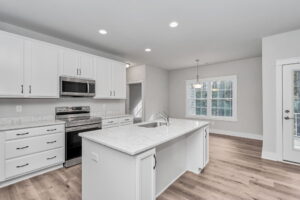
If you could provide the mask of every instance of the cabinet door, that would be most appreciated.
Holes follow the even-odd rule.
[[[61,57],[61,75],[75,77],[79,76],[79,60],[80,56],[78,52],[69,50],[63,50]]]
[[[203,150],[204,154],[203,156],[204,162],[203,160],[204,166],[204,167],[206,166],[209,160],[209,127],[205,127],[204,130],[204,137],[203,141],[205,142],[203,142],[204,152]]]
[[[94,61],[93,56],[82,54],[80,57],[80,63],[79,74],[81,78],[93,79],[95,78],[94,73]]]
[[[154,200],[156,199],[155,190],[155,182],[156,160],[155,149],[152,149],[138,156],[137,157],[137,185],[136,200]]]
[[[113,97],[117,99],[126,99],[126,65],[123,63],[113,61],[112,64],[112,83],[113,93]]]
[[[59,48],[48,44],[36,41],[37,42],[26,42],[25,55],[26,55],[25,60],[28,60],[25,64],[29,66],[24,69],[28,69],[30,71],[28,79],[26,86],[26,92],[29,97],[36,97],[43,98],[41,97],[50,98],[59,98],[59,82],[58,78],[59,60]],[[27,81],[27,76],[25,78]]]
[[[95,60],[95,68],[96,74],[95,78],[96,82],[96,94],[95,98],[111,98],[112,96],[112,84],[111,86],[112,69],[110,60],[104,58],[98,57],[96,57]]]
[[[24,69],[23,71],[24,66],[23,62],[24,56],[24,45],[23,40],[11,34],[3,32],[0,32],[0,89],[0,96],[11,97],[22,97],[24,90],[24,80],[23,75]]]

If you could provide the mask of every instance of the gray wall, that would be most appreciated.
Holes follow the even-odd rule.
[[[261,85],[261,57],[247,59],[224,63],[203,66],[199,67],[199,74],[200,78],[206,78],[233,75],[237,75],[237,94],[238,98],[237,105],[237,122],[221,121],[215,120],[212,125],[212,129],[229,131],[233,132],[262,135],[262,99],[261,92],[262,94]],[[182,69],[171,71],[169,73],[169,112],[172,117],[181,118],[185,118],[185,100],[186,96],[185,89],[185,81],[188,80],[195,79],[196,75],[196,66],[191,68]]]
[[[168,92],[169,88],[168,75],[168,71],[160,68],[150,66],[146,66],[146,79],[145,108],[146,120],[153,119],[154,115],[159,112],[163,111],[167,113],[168,113],[169,109],[168,103]]]
[[[276,72],[275,68],[277,60],[291,58],[300,56],[300,29],[295,31],[289,32],[264,38],[263,39],[263,44],[262,53],[263,57],[262,64],[263,94],[263,152],[267,154],[275,154],[276,152],[276,122],[276,115],[275,111],[276,107],[276,101],[275,103],[276,95],[275,87],[276,81]],[[276,153],[281,153],[280,151]]]

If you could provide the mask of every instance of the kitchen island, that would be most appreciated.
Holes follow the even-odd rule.
[[[170,123],[168,126],[161,122],[150,122],[102,130],[87,132],[80,134],[82,138],[82,200],[153,200],[178,178],[187,171],[199,174],[204,168],[208,162],[208,146],[209,122],[201,121],[178,119],[170,119]]]

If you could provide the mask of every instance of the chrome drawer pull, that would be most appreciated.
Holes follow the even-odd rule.
[[[29,148],[29,146],[26,146],[22,147],[16,148],[17,150],[21,150]]]
[[[47,158],[47,160],[55,159],[57,156],[52,156],[54,157]]]
[[[113,123],[115,121],[109,121],[106,123]]]
[[[47,144],[52,144],[58,142],[56,140],[54,141],[47,142]]]
[[[24,133],[20,133],[16,134],[18,136],[28,135],[30,133],[28,132]]]
[[[29,165],[29,163],[26,163],[26,164],[18,166],[15,167],[20,168],[25,167]]]
[[[58,130],[56,128],[54,129],[50,129],[46,130],[49,132]]]

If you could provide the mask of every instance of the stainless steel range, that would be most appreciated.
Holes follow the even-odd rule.
[[[66,149],[65,155],[66,159],[64,166],[69,167],[81,163],[81,156],[82,150],[81,145],[81,138],[78,133],[101,129],[101,121],[102,121],[100,117],[90,117],[90,106],[83,106],[81,107],[56,107],[56,119],[66,121],[66,135],[65,139]]]

